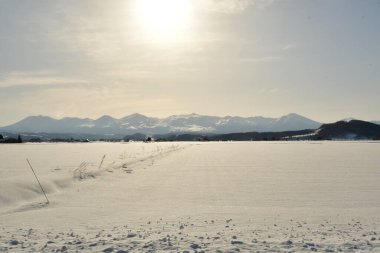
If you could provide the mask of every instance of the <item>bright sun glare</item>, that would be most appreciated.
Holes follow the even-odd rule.
[[[136,0],[136,13],[139,21],[143,28],[143,31],[148,38],[157,41],[172,41],[180,39],[181,36],[189,23],[191,10],[190,0]]]

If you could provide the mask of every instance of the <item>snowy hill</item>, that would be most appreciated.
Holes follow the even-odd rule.
[[[70,118],[56,119],[45,116],[30,116],[14,124],[1,128],[2,131],[17,132],[34,132],[57,133],[77,133],[100,134],[129,134],[140,133],[147,134],[188,133],[200,132],[207,133],[221,133],[244,132],[255,131],[259,132],[300,130],[305,129],[317,129],[321,124],[317,122],[299,115],[292,113],[279,118],[251,117],[244,118],[244,117],[229,116],[223,117],[199,115],[198,114],[176,115],[161,119],[152,117],[148,117],[140,114],[134,114],[118,119],[106,115],[94,120],[87,118]]]
[[[380,140],[380,125],[369,122],[358,120],[351,120],[349,121],[340,121],[330,124],[325,124],[320,127],[317,131],[317,135],[316,136],[320,139],[343,139],[348,140],[373,139]]]

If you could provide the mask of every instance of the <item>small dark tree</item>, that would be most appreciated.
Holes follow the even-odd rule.
[[[22,140],[20,135],[18,135],[17,141],[18,143],[22,143]]]
[[[4,136],[0,134],[0,140],[1,140],[5,139],[2,137]]]
[[[201,140],[206,142],[211,140],[207,137],[209,136],[205,136],[202,138],[203,139]]]

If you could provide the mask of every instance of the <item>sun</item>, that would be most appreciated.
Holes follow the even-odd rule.
[[[185,33],[190,21],[191,7],[190,0],[135,0],[136,7],[135,12],[139,23],[145,36],[146,37],[152,40],[164,42],[167,41],[171,41],[179,39]]]

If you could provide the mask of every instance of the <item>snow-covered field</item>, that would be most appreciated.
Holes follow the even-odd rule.
[[[26,144],[0,145],[0,251],[19,252],[231,252],[290,252],[307,251],[380,252],[380,142],[236,142],[212,143],[94,143],[72,144]],[[50,200],[48,205],[25,159],[30,160]]]

